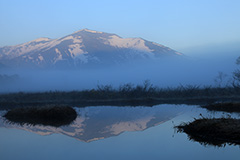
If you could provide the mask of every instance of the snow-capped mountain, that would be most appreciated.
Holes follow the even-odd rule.
[[[0,63],[6,66],[17,67],[36,67],[45,68],[68,67],[79,67],[89,65],[98,64],[102,65],[115,64],[120,64],[123,62],[128,62],[139,59],[152,59],[161,57],[166,56],[170,56],[183,55],[169,48],[159,44],[153,42],[147,41],[141,38],[122,38],[116,34],[112,34],[101,32],[85,29],[83,29],[67,36],[57,39],[41,38],[22,44],[14,46],[8,46],[0,48]]]

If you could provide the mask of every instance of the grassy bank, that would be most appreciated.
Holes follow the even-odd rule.
[[[201,106],[203,107],[201,108],[205,108],[209,110],[210,111],[221,111],[225,112],[234,113],[232,112],[240,113],[240,103],[234,102],[231,102],[227,103],[216,103],[208,105]]]
[[[20,108],[16,108],[11,110],[7,112],[4,116],[9,122],[20,124],[39,125],[48,125],[57,127],[70,124],[70,123],[76,119],[77,115],[76,111],[72,108],[67,106],[45,106],[43,107],[34,107]]]
[[[99,86],[95,89],[78,91],[72,91],[68,92],[56,91],[27,93],[19,92],[20,93],[2,94],[0,96],[0,108],[5,107],[3,106],[9,107],[18,106],[52,104],[73,104],[78,106],[97,105],[145,105],[150,106],[156,104],[166,103],[179,104],[205,104],[212,103],[218,101],[240,101],[240,89],[235,87],[226,87],[224,88],[207,86],[203,87],[197,86],[181,86],[174,88],[163,88],[155,87],[147,81],[142,85],[138,85],[128,84],[122,85],[117,88],[108,85],[104,86]]]
[[[207,145],[222,146],[226,144],[240,145],[240,121],[239,119],[227,118],[214,118],[210,119],[206,118],[201,118],[203,119],[196,119],[195,121],[185,124],[180,125],[175,127],[178,129],[178,132],[183,132],[187,133],[190,140],[193,140],[198,142],[204,145]]]

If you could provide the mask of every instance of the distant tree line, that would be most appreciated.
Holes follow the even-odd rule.
[[[170,87],[162,88],[152,85],[149,80],[144,81],[142,85],[136,85],[129,83],[122,85],[118,87],[114,87],[110,85],[99,85],[93,89],[89,89],[78,91],[71,91],[69,92],[59,91],[37,92],[29,93],[20,92],[18,93],[0,94],[0,107],[7,104],[11,105],[26,104],[37,104],[35,103],[43,104],[43,103],[47,104],[51,103],[56,104],[63,104],[72,103],[88,105],[91,104],[97,105],[102,104],[111,104],[106,102],[115,101],[127,101],[131,102],[140,101],[152,102],[154,101],[157,103],[185,103],[191,100],[197,100],[197,103],[208,102],[208,100],[215,101],[240,101],[240,69],[236,69],[233,73],[232,80],[225,84],[222,83],[226,77],[225,73],[219,72],[219,75],[215,78],[216,85],[211,86],[191,85],[181,85],[177,87]],[[8,76],[6,75],[0,75],[0,81],[6,81],[19,79],[17,75]],[[240,65],[240,57],[236,60],[236,64]]]

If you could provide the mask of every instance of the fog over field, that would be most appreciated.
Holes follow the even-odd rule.
[[[223,72],[223,80],[222,85],[228,84],[231,79],[233,71],[238,67],[235,63],[238,56],[237,52],[232,51],[229,55],[218,52],[207,53],[202,56],[187,55],[183,58],[164,58],[153,61],[139,61],[132,63],[127,63],[120,65],[99,68],[99,67],[87,69],[88,68],[83,69],[49,70],[10,69],[1,69],[1,74],[12,75],[17,74],[18,78],[13,81],[6,81],[2,82],[0,88],[2,92],[14,92],[25,91],[29,92],[46,91],[65,91],[89,89],[95,88],[99,85],[112,85],[113,87],[117,87],[122,84],[131,83],[135,85],[144,83],[142,81],[149,80],[154,85],[165,88],[166,87],[176,87],[180,85],[198,85],[202,86],[207,85],[218,85],[214,80],[218,76],[219,72]]]

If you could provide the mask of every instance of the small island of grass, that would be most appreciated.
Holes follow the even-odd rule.
[[[199,119],[196,119],[195,121],[177,126],[176,127],[179,133],[180,132],[184,132],[188,134],[190,140],[193,140],[205,145],[223,146],[223,145],[227,144],[240,145],[240,121],[239,119],[227,118],[211,118],[213,119],[207,118],[203,118]]]
[[[71,123],[76,119],[77,115],[76,111],[72,108],[68,106],[45,106],[43,107],[34,107],[16,108],[11,110],[7,112],[4,116],[9,122],[11,122],[19,124],[40,125],[48,125],[57,127],[70,124]]]

